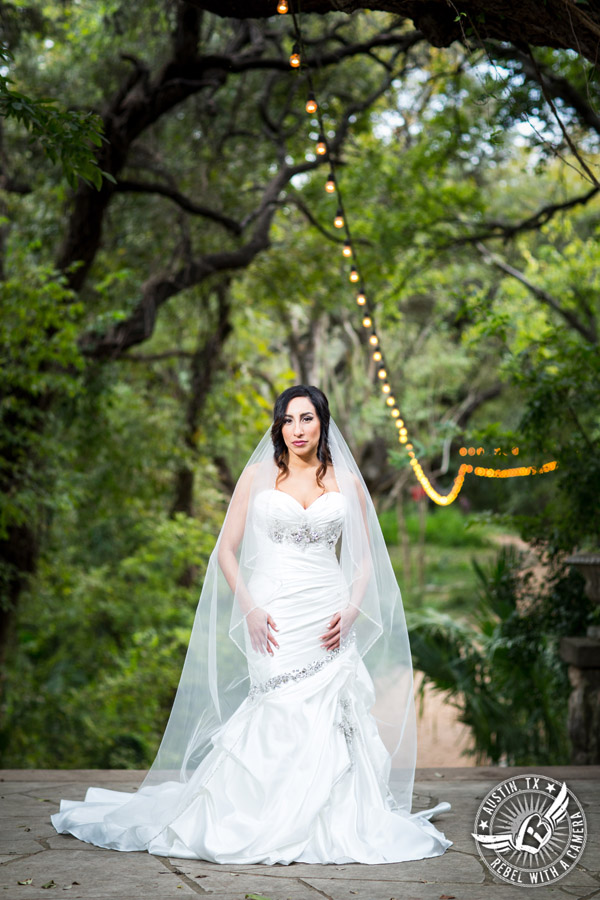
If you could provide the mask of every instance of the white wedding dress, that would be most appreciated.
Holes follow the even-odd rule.
[[[332,490],[323,494],[306,509],[288,493],[271,488],[256,495],[256,514],[265,537],[249,587],[254,598],[273,593],[267,589],[276,582],[280,587],[267,607],[278,628],[275,656],[249,653],[250,694],[213,738],[213,746],[187,782],[171,781],[141,788],[136,794],[90,787],[84,801],[61,800],[60,811],[51,818],[56,830],[102,847],[230,864],[349,863],[388,863],[441,855],[452,843],[428,819],[436,813],[450,808],[448,803],[413,815],[396,807],[388,787],[391,760],[369,711],[375,699],[374,685],[351,637],[336,652],[323,650],[320,639],[332,615],[346,604],[346,590],[334,547],[343,528],[345,496]]]

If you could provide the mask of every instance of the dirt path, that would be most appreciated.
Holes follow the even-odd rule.
[[[416,698],[417,726],[417,767],[458,766],[475,766],[474,758],[464,752],[471,744],[469,728],[459,722],[457,710],[449,704],[445,694],[435,691],[428,685],[425,689],[423,715],[420,715],[420,701]],[[423,678],[422,672],[415,672],[415,696]]]

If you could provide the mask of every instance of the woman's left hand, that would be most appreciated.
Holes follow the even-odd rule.
[[[355,607],[349,606],[342,611],[337,613],[333,616],[328,624],[328,629],[321,637],[322,642],[321,646],[325,649],[329,651],[340,648],[340,640],[345,639],[351,627],[358,615],[359,610]]]

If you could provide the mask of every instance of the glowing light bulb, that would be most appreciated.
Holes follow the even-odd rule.
[[[284,14],[288,12],[288,5],[287,0],[279,0],[277,7],[277,12],[281,14]]]
[[[362,321],[362,325],[367,328],[371,326],[372,322],[372,321],[369,316],[365,316]]]
[[[340,228],[344,227],[344,219],[343,214],[341,208],[339,208],[334,219],[334,225],[336,228]]]
[[[395,408],[391,410],[391,415],[396,418],[397,417],[400,415],[399,410],[396,408]]]
[[[378,376],[380,379],[384,379],[387,377],[387,373],[385,369],[384,368],[380,368],[378,372]]]
[[[378,342],[378,337],[374,334],[370,336],[369,341],[372,346],[377,346]]]
[[[386,400],[386,404],[390,406],[394,406],[395,402],[396,402],[394,397],[393,396],[389,396]]]
[[[325,188],[326,192],[331,193],[335,191],[336,186],[334,173],[330,172],[328,176],[327,180],[325,184]]]
[[[318,105],[315,98],[314,93],[309,93],[305,108],[307,113],[310,114],[314,113],[318,109]]]
[[[359,275],[357,271],[355,266],[352,266],[350,272],[349,276],[349,280],[354,283],[358,282],[359,280]]]
[[[290,66],[294,68],[298,68],[301,63],[299,48],[298,44],[294,44],[291,56],[290,54],[289,62]]]
[[[391,386],[387,382],[382,385],[382,391],[385,393],[389,393],[391,389]]]
[[[357,296],[356,300],[358,305],[365,305],[366,301],[366,297],[364,293],[361,291]]]
[[[327,152],[327,148],[324,136],[322,133],[320,133],[317,140],[316,149],[316,153],[321,156],[325,155]]]
[[[377,362],[382,360],[382,355],[379,351],[375,351],[372,356],[373,360]]]
[[[344,257],[349,258],[353,257],[352,256],[352,248],[350,243],[346,242],[343,247],[343,248],[342,252]]]

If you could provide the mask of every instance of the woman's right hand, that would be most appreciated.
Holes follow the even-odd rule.
[[[274,648],[280,648],[272,632],[278,630],[274,621],[270,615],[263,609],[259,607],[255,607],[246,616],[246,622],[253,649],[262,654],[268,653],[274,656]]]

